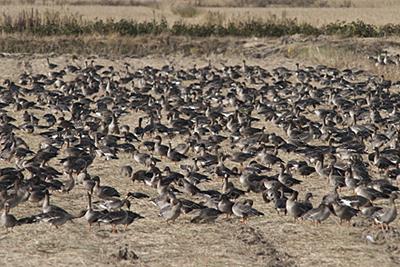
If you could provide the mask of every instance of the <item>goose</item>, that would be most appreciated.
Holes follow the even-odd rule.
[[[97,197],[107,200],[112,198],[115,197],[120,197],[120,193],[114,188],[109,186],[101,186],[100,183],[100,178],[97,176],[96,176],[91,179],[95,182],[94,188],[93,186],[93,191]]]
[[[368,202],[368,203],[364,205],[359,208],[361,212],[361,214],[365,217],[370,220],[374,220],[374,219],[376,215],[374,214],[382,210],[383,208],[378,206],[374,206],[371,202]]]
[[[42,206],[42,211],[44,214],[47,213],[54,213],[67,214],[69,213],[62,208],[55,205],[51,205],[50,202],[50,194],[48,190],[46,190],[44,200]]]
[[[340,223],[341,225],[344,220],[350,224],[351,219],[355,216],[357,216],[360,211],[351,207],[342,204],[337,200],[332,203],[333,211],[334,211],[333,214],[338,217],[339,217]]]
[[[58,67],[58,65],[50,62],[49,58],[47,56],[46,60],[47,64],[47,67],[51,70],[52,70]]]
[[[240,182],[248,193],[252,191],[256,193],[261,192],[265,189],[265,187],[263,181],[265,177],[266,176],[259,176],[255,174],[248,171],[245,171],[240,175],[239,180]]]
[[[222,188],[222,192],[230,199],[236,199],[245,194],[246,192],[235,187],[233,183],[228,180],[229,175],[228,177],[227,173],[224,178],[224,180]]]
[[[171,144],[172,143],[169,143],[167,152],[167,156],[170,160],[175,162],[183,160],[188,158],[187,156],[180,153],[172,149]]]
[[[232,211],[234,215],[241,218],[241,223],[246,223],[246,222],[249,217],[260,216],[264,216],[264,213],[261,212],[253,208],[253,201],[249,199],[244,199],[234,203],[232,207]]]
[[[395,163],[391,161],[385,157],[381,156],[378,148],[376,147],[374,148],[375,152],[375,153],[373,161],[374,165],[380,170],[384,170],[390,168],[388,167],[394,166],[398,163],[395,162]]]
[[[207,207],[204,204],[204,202],[197,203],[191,200],[183,198],[181,198],[178,200],[182,203],[181,212],[181,213],[186,214],[190,213],[193,211],[203,209]],[[207,200],[215,198],[216,197],[206,195],[203,197]],[[211,204],[210,207],[215,208]]]
[[[131,178],[133,173],[133,169],[132,167],[128,165],[125,165],[120,168],[120,173],[123,177],[130,178]]]
[[[117,211],[113,211],[106,214],[98,219],[98,222],[102,223],[111,224],[112,228],[111,232],[113,233],[117,233],[118,232],[117,227],[117,225],[124,225],[124,230],[127,231],[127,227],[131,224],[136,220],[141,219],[145,218],[144,217],[137,213],[130,211],[124,210],[121,210]]]
[[[282,189],[279,191],[274,190],[273,189],[271,198],[273,199],[274,207],[278,215],[282,212],[285,214],[283,215],[287,215],[286,205],[287,199],[287,198],[284,194]],[[263,194],[263,196],[265,202],[265,197]]]
[[[378,179],[371,181],[372,188],[384,194],[389,195],[394,192],[399,191],[399,187],[393,185],[386,179]]]
[[[122,199],[116,198],[109,198],[105,200],[102,202],[98,203],[101,208],[110,211],[108,212],[121,209],[125,204],[129,211],[130,210],[131,204],[129,200],[127,199],[132,195],[128,194]]]
[[[359,195],[343,196],[340,197],[337,195],[333,197],[336,198],[334,199],[339,198],[339,203],[356,209],[361,209],[361,208],[366,206],[371,205],[371,204],[370,200],[364,197]]]
[[[180,177],[179,182],[183,184],[183,192],[187,194],[192,196],[201,194],[202,192],[202,190],[200,189],[185,178],[181,178]]]
[[[171,222],[170,221],[174,223],[176,219],[180,216],[181,213],[182,203],[181,201],[174,197],[173,196],[170,200],[170,203],[166,205],[160,209],[160,216],[164,218],[167,222]]]
[[[234,169],[229,169],[229,168],[225,166],[224,161],[224,156],[220,155],[218,157],[218,163],[214,170],[215,174],[219,177],[231,176],[235,176],[237,174],[232,170]]]
[[[346,187],[352,190],[353,190],[359,185],[360,181],[356,179],[352,176],[352,170],[353,169],[349,168],[346,173],[345,176],[345,183]]]
[[[329,174],[328,179],[331,186],[335,188],[340,188],[345,186],[345,178],[343,176],[339,175],[335,175],[334,172],[334,167],[335,166],[331,165]]]
[[[18,221],[13,214],[9,214],[10,206],[6,201],[4,204],[3,212],[0,217],[0,224],[6,228],[8,233],[8,229],[11,228],[16,227],[14,226],[18,225]]]
[[[331,211],[330,207],[325,203],[323,202],[321,202],[317,208],[314,208],[308,211],[302,215],[302,218],[305,220],[309,220],[315,223],[315,224],[319,224],[329,218]]]
[[[150,165],[155,163],[153,162],[160,161],[150,155],[145,153],[141,153],[136,150],[134,150],[133,155],[134,160],[138,163],[146,166],[150,166]]]
[[[253,172],[258,173],[266,172],[271,170],[271,168],[269,168],[261,164],[254,160],[251,160],[246,167],[246,169]]]
[[[159,136],[156,136],[154,146],[154,152],[158,155],[162,157],[166,157],[169,150],[169,147],[161,144],[162,140],[161,136],[157,135]]]
[[[267,153],[264,148],[258,155],[260,159],[261,162],[267,166],[270,167],[278,163],[284,164],[283,160],[275,155],[268,153]],[[277,153],[277,149],[276,148],[274,153]]]
[[[302,181],[299,180],[292,177],[292,175],[287,172],[285,172],[285,170],[287,171],[287,166],[286,168],[283,164],[279,164],[280,171],[278,177],[278,181],[285,185],[289,187],[291,187],[294,185],[300,184]]]
[[[219,199],[218,206],[217,206],[219,211],[227,215],[225,216],[228,217],[232,215],[233,213],[232,208],[234,204],[234,202],[230,201],[230,200],[226,194],[221,194],[221,195]]]
[[[193,217],[190,221],[192,223],[206,223],[215,222],[215,221],[222,213],[220,210],[212,208],[207,208],[209,207],[201,209],[200,209],[197,216]]]
[[[75,180],[72,175],[72,173],[70,173],[69,175],[68,173],[69,180],[63,184],[62,189],[61,187],[61,192],[65,193],[69,193],[75,186]]]
[[[29,194],[29,198],[27,199],[31,202],[37,203],[45,199],[46,191],[41,188],[36,188],[32,186],[28,188]]]
[[[192,184],[196,185],[203,182],[208,182],[212,180],[206,175],[196,172],[188,170],[186,170],[186,173],[184,178],[191,182]]]
[[[54,226],[57,228],[62,225],[69,221],[71,221],[76,218],[76,217],[72,215],[64,210],[60,208],[55,206],[50,206],[52,207],[49,211],[36,215],[35,214],[36,221],[42,221],[50,224]]]
[[[286,201],[286,206],[287,214],[295,219],[293,220],[295,221],[300,218],[307,212],[311,209],[310,208],[309,204],[305,204],[297,201],[298,193],[297,191],[294,191],[290,198]]]
[[[307,162],[303,161],[301,161],[294,163],[292,162],[288,163],[288,167],[289,167],[293,166],[298,173],[303,177],[309,176],[310,175],[316,172],[315,168],[311,166],[308,165]]]
[[[231,160],[230,161],[238,163],[243,167],[244,162],[249,159],[255,156],[251,153],[238,152],[234,152],[232,155],[228,155],[227,158]]]
[[[89,230],[91,230],[92,226],[92,224],[98,222],[101,217],[105,216],[106,212],[102,211],[93,210],[92,205],[91,195],[90,192],[87,192],[88,204],[87,210],[85,210],[83,211],[81,216],[87,221],[89,226]],[[78,217],[80,217],[79,215]]]
[[[395,220],[397,216],[397,211],[395,203],[395,201],[398,197],[399,196],[395,193],[390,194],[389,202],[389,206],[388,208],[379,210],[374,213],[373,217],[376,223],[382,226],[382,230],[389,230],[389,224]]]
[[[377,199],[380,198],[389,198],[389,196],[372,188],[367,187],[364,185],[358,185],[354,190],[357,195],[364,197],[372,202]]]
[[[195,162],[197,162],[201,165],[200,166],[204,167],[213,165],[218,164],[218,153],[219,145],[215,146],[215,151],[217,155],[214,155],[207,152],[204,144],[201,144],[201,151],[200,156],[199,156],[195,158]]]

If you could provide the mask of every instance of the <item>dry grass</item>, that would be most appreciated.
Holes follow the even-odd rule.
[[[31,5],[33,4],[38,5],[75,5],[79,6],[84,5],[98,5],[121,6],[153,6],[157,7],[160,5],[183,4],[195,6],[212,7],[247,7],[245,6],[262,7],[270,6],[274,7],[279,6],[294,7],[358,7],[356,8],[363,7],[371,8],[393,6],[398,6],[399,2],[396,0],[383,0],[379,1],[371,0],[0,0],[0,5],[16,5],[14,4]]]
[[[400,41],[398,38],[386,39],[385,40],[372,38],[368,39],[344,39],[328,38],[327,40],[323,41],[312,42],[305,44],[295,42],[286,46],[282,51],[285,57],[298,60],[302,62],[307,62],[310,64],[323,64],[341,69],[352,68],[364,69],[379,76],[382,75],[391,80],[398,81],[400,80],[399,66],[393,65],[384,66],[380,65],[378,67],[375,63],[368,59],[368,56],[375,56],[384,51],[388,51],[393,54],[400,53]]]
[[[264,62],[273,58],[277,64],[293,64],[297,61],[307,64],[324,64],[342,69],[347,68],[361,68],[393,80],[400,80],[398,66],[376,66],[367,57],[376,55],[385,50],[394,55],[400,53],[400,40],[397,36],[389,39],[373,38],[364,39],[362,38],[310,37],[256,38],[213,37],[205,38],[195,38],[164,35],[158,36],[140,36],[135,38],[116,36],[80,36],[72,39],[68,37],[59,36],[51,37],[42,37],[11,35],[0,36],[0,51],[19,54],[26,59],[34,58],[34,53],[44,54],[50,51],[57,55],[67,53],[85,56],[94,54],[114,59],[118,59],[126,57],[136,57],[140,58],[151,57],[158,58],[165,54],[166,58],[161,64],[167,64],[170,60],[177,64],[183,66],[187,60],[185,57],[190,57],[203,61],[205,65],[209,57],[234,64],[240,64],[243,57],[252,60],[256,64],[265,64]],[[6,68],[1,75],[9,77],[14,74]]]
[[[140,21],[165,18],[170,23],[182,20],[189,23],[203,23],[208,21],[210,11],[224,18],[224,22],[231,21],[244,20],[250,18],[262,19],[275,18],[281,18],[296,19],[300,22],[306,22],[318,26],[329,23],[339,21],[354,21],[359,19],[367,23],[382,25],[390,23],[400,24],[400,18],[398,14],[400,11],[400,4],[386,5],[382,5],[373,8],[367,7],[335,8],[336,7],[323,8],[311,7],[313,8],[285,7],[253,8],[235,8],[225,7],[221,8],[193,7],[187,5],[183,5],[182,12],[177,12],[176,6],[182,7],[180,4],[174,5],[169,5],[162,3],[151,7],[139,6],[95,6],[85,5],[81,6],[71,5],[14,5],[2,6],[2,11],[11,15],[17,15],[23,8],[28,10],[32,8],[38,9],[40,12],[49,11],[78,14],[89,20],[98,19],[132,19]]]

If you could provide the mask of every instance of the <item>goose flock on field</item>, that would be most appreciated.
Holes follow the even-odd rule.
[[[387,231],[397,216],[395,201],[400,193],[397,184],[400,179],[400,97],[398,84],[356,69],[341,70],[325,66],[287,68],[280,67],[269,70],[247,64],[218,66],[210,64],[183,69],[168,65],[158,68],[147,66],[140,68],[125,63],[123,68],[96,64],[94,58],[89,58],[85,65],[74,64],[63,66],[52,63],[47,59],[48,74],[22,72],[16,81],[6,79],[0,89],[0,158],[4,164],[0,171],[0,224],[7,229],[23,224],[34,226],[41,221],[58,227],[69,221],[87,222],[90,228],[98,224],[108,224],[115,233],[119,226],[127,227],[138,219],[146,220],[137,209],[141,203],[154,203],[153,211],[168,223],[179,222],[181,214],[189,214],[191,223],[210,223],[232,217],[245,224],[253,216],[267,221],[269,215],[262,205],[252,205],[257,199],[275,209],[277,213],[288,216],[288,221],[308,221],[317,225],[331,217],[339,224],[350,223],[355,216],[372,227],[377,226]],[[79,211],[70,206],[62,208],[51,200],[52,195],[62,197],[79,190],[87,210]],[[16,206],[24,206],[26,202],[38,203],[41,209],[18,219],[11,213]],[[112,169],[115,177],[94,176],[93,167],[100,162]],[[104,183],[108,179],[131,181],[131,188],[113,187]],[[121,164],[121,157],[128,157],[130,164]],[[146,185],[152,194],[140,192]],[[40,140],[35,148],[32,140]]]
[[[375,56],[368,56],[368,59],[374,63],[376,67],[377,66],[399,66],[400,64],[400,54],[397,54],[393,55],[388,53],[388,51],[384,51]]]

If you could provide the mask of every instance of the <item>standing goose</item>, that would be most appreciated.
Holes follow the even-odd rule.
[[[128,178],[132,178],[133,170],[133,168],[132,167],[128,165],[125,165],[120,168],[120,173],[123,177]]]
[[[62,192],[65,193],[69,193],[75,186],[75,179],[73,177],[72,173],[69,173],[68,176],[69,177],[68,181],[65,182],[61,189]]]
[[[260,159],[260,161],[268,167],[270,167],[275,164],[278,163],[282,164],[284,163],[282,159],[277,156],[276,155],[278,150],[275,147],[274,154],[267,153],[265,147],[258,155]]]
[[[274,203],[274,207],[277,212],[278,216],[282,212],[285,214],[283,215],[287,215],[286,205],[287,199],[283,193],[283,189],[282,189],[279,191],[276,190],[272,191],[272,198]]]
[[[168,146],[167,157],[172,161],[176,161],[174,162],[180,161],[188,158],[187,157],[187,156],[176,151],[172,149],[171,144],[170,142]]]
[[[43,213],[33,216],[35,217],[37,221],[41,221],[49,223],[57,228],[62,225],[71,220],[75,219],[76,217],[70,214],[66,211],[58,206],[52,205],[51,206],[49,198],[50,194],[47,190],[46,193],[43,204],[42,209]]]
[[[46,190],[44,200],[42,206],[42,212],[44,213],[57,212],[64,213],[68,213],[65,210],[57,206],[53,205],[50,204],[50,194],[48,190]]]
[[[91,228],[92,224],[98,222],[98,220],[104,216],[105,216],[105,213],[101,211],[99,211],[93,210],[92,205],[91,195],[88,191],[87,193],[88,201],[88,207],[83,216],[88,223],[89,227],[89,230],[91,230]]]
[[[160,212],[160,216],[162,217],[168,222],[170,221],[175,222],[175,221],[180,215],[181,214],[182,202],[175,197],[176,196],[170,195],[172,196],[174,196],[170,198],[170,203],[161,208]]]
[[[246,192],[235,187],[233,183],[228,180],[228,176],[229,175],[225,174],[222,188],[222,192],[230,199],[236,199],[245,194]]]
[[[197,216],[193,217],[190,221],[192,223],[206,223],[215,222],[215,221],[222,213],[220,210],[212,208],[207,208],[209,207],[201,209],[200,210]]]
[[[389,202],[389,206],[388,208],[377,211],[374,215],[375,222],[381,225],[383,231],[384,229],[389,230],[389,224],[395,220],[397,216],[397,211],[395,203],[395,201],[398,197],[396,193],[392,193],[390,196]]]
[[[279,164],[280,170],[278,177],[278,181],[287,186],[290,187],[297,184],[300,184],[302,181],[299,180],[294,178],[289,172],[285,172],[286,169],[284,165],[283,164]]]
[[[373,163],[380,171],[385,170],[392,166],[396,166],[396,162],[393,162],[388,159],[387,158],[380,155],[380,152],[378,148],[374,148],[375,154],[374,153]]]
[[[115,198],[111,198],[106,200],[99,205],[100,207],[109,211],[117,210],[122,208],[125,204],[127,206],[128,210],[130,210],[131,204],[129,200],[128,199],[130,196],[129,192],[123,199]]]
[[[49,58],[47,56],[46,60],[47,64],[47,67],[51,70],[52,70],[58,67],[58,65],[50,62]]]
[[[343,176],[336,174],[334,174],[334,169],[335,171],[334,165],[331,165],[331,167],[330,172],[328,177],[329,183],[333,188],[340,188],[345,186],[345,178]]]
[[[140,164],[142,164],[146,166],[150,166],[154,161],[159,161],[151,156],[151,155],[144,153],[139,152],[138,150],[134,150],[133,153],[133,157],[136,162]]]
[[[352,170],[350,167],[345,174],[345,183],[346,187],[352,190],[353,190],[358,186],[360,181],[354,178],[352,174]]]
[[[2,214],[0,218],[0,224],[6,228],[8,233],[8,229],[11,228],[12,228],[18,224],[18,221],[13,215],[9,214],[10,206],[7,202],[4,205],[3,213]]]
[[[169,150],[169,147],[165,145],[162,145],[162,139],[159,135],[155,137],[154,150],[154,152],[158,155],[162,157],[166,157]]]
[[[100,178],[97,176],[96,176],[91,179],[96,182],[93,188],[93,192],[97,195],[96,196],[102,199],[110,199],[116,197],[120,197],[120,195],[118,191],[114,188],[109,186],[101,186],[100,183]]]
[[[251,153],[239,152],[235,152],[231,155],[228,155],[227,158],[231,160],[229,161],[235,162],[240,164],[241,168],[243,168],[243,165],[245,161],[255,156]]]
[[[131,211],[124,210],[121,210],[117,211],[109,212],[97,220],[100,222],[113,225],[112,226],[112,231],[113,233],[117,233],[118,231],[116,227],[118,226],[116,225],[124,225],[124,230],[126,231],[128,226],[138,219],[145,218],[140,215]]]
[[[293,217],[295,221],[298,219],[310,209],[309,205],[304,205],[306,204],[297,201],[298,193],[297,191],[294,191],[292,195],[286,202],[286,209],[289,216]]]
[[[264,214],[253,208],[253,201],[249,199],[246,199],[238,201],[232,206],[232,211],[234,215],[241,218],[241,223],[246,223],[246,222],[249,217],[260,216],[264,216]]]
[[[315,223],[315,224],[319,224],[323,221],[327,219],[330,215],[331,214],[331,210],[328,204],[327,204],[322,201],[318,207],[316,208],[314,208],[306,212],[302,217],[305,220],[309,220]]]
[[[232,209],[234,202],[230,201],[226,194],[222,194],[218,203],[218,210],[227,215],[225,216],[227,217],[231,216],[233,212]]]
[[[56,227],[57,228],[62,225],[69,221],[70,221],[76,218],[76,217],[72,215],[65,211],[57,210],[51,210],[51,211],[44,213],[39,214],[35,216],[36,220],[46,222]]]
[[[351,219],[359,213],[359,210],[355,209],[351,207],[340,203],[338,198],[337,200],[332,203],[333,211],[334,211],[333,214],[339,218],[340,222],[341,225],[343,221],[348,222],[350,226]]]
[[[373,201],[380,198],[386,198],[390,197],[388,195],[376,190],[372,188],[367,187],[364,185],[359,185],[354,190],[357,195],[364,197],[370,201],[372,202]]]
[[[214,170],[215,173],[218,177],[233,176],[236,174],[230,169],[224,165],[224,156],[222,155],[218,155],[218,163]]]

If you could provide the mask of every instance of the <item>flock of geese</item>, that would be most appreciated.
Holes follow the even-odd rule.
[[[400,96],[397,84],[356,69],[341,70],[321,65],[291,69],[280,67],[270,70],[246,64],[218,66],[211,64],[178,70],[173,66],[135,68],[126,63],[122,70],[97,64],[92,58],[86,61],[84,67],[77,64],[59,66],[47,60],[48,74],[23,72],[17,81],[5,80],[0,89],[0,159],[10,167],[0,168],[0,224],[8,230],[18,225],[45,222],[58,227],[72,220],[85,220],[89,225],[108,224],[115,233],[120,225],[125,227],[145,217],[131,210],[131,201],[140,199],[154,203],[161,219],[173,224],[183,214],[192,214],[191,223],[207,223],[233,216],[245,224],[250,217],[264,216],[264,212],[253,207],[253,200],[260,198],[293,221],[309,221],[317,225],[334,215],[338,224],[350,223],[355,216],[386,231],[397,216],[395,202],[400,192],[396,185],[400,176]],[[104,184],[103,177],[94,175],[91,170],[100,158],[118,168],[122,177],[132,180],[131,192],[121,196],[120,189]],[[51,195],[67,196],[72,190],[84,190],[82,202],[87,203],[87,209],[82,211],[64,209],[50,202]],[[39,203],[42,211],[16,219],[11,210],[27,202]],[[154,195],[134,191],[139,183],[153,189]],[[304,184],[309,184],[325,193],[314,201],[315,192],[310,192]],[[121,166],[119,159],[124,154],[130,157],[131,164]],[[38,148],[32,145],[32,136],[41,140]]]
[[[377,66],[399,66],[400,64],[400,54],[392,55],[389,54],[388,51],[382,51],[384,52],[380,53],[376,56],[368,56],[368,59],[374,63],[376,67]]]

